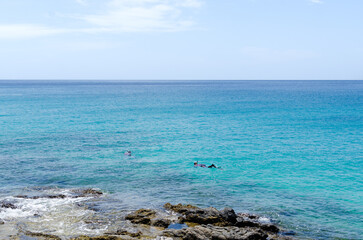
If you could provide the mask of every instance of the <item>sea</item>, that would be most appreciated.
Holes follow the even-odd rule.
[[[164,203],[187,203],[201,207],[232,208],[237,212],[245,212],[258,215],[288,231],[297,239],[362,239],[363,233],[363,81],[9,81],[2,80],[0,84],[0,206],[0,218],[5,224],[0,225],[0,238],[4,239],[17,230],[45,231],[66,239],[79,234],[103,234],[114,220],[116,214],[142,208],[161,209]],[[74,190],[87,188],[98,189],[105,194],[100,198],[20,198],[19,194],[35,196],[52,193],[68,195]],[[109,219],[101,224],[90,227],[84,219],[93,214]],[[214,164],[219,168],[193,167],[194,162],[207,165]],[[131,156],[126,156],[124,151],[131,151]]]

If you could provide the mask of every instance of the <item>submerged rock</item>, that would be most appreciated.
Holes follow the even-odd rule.
[[[139,231],[135,233],[129,232],[125,230],[119,230],[113,235],[122,235],[129,236],[135,238],[137,238],[141,236],[143,234],[141,233],[143,232]]]
[[[73,240],[125,240],[127,239],[123,238],[116,236],[101,236],[93,237],[85,236],[81,236],[79,237],[70,239]]]
[[[87,189],[73,189],[71,192],[74,194],[72,195],[66,195],[61,193],[59,194],[49,194],[31,195],[19,195],[15,196],[16,198],[29,199],[40,199],[44,198],[53,199],[64,199],[68,197],[69,198],[73,198],[88,197],[93,196],[91,197],[101,196],[103,193],[100,191],[95,189],[89,188]]]
[[[50,240],[62,240],[61,238],[55,235],[48,234],[35,232],[29,232],[29,231],[24,233],[25,235],[31,237],[35,237],[39,239]]]
[[[175,205],[168,203],[164,205],[166,211],[162,210],[142,209],[137,210],[129,214],[118,216],[119,222],[106,232],[99,236],[79,236],[71,239],[74,240],[127,240],[146,239],[167,240],[266,240],[268,239],[281,240],[292,239],[278,234],[280,230],[278,227],[272,224],[264,224],[257,221],[261,218],[257,216],[246,214],[237,214],[232,208],[225,208],[221,210],[211,207],[203,209],[195,206],[179,204]],[[57,240],[62,238],[57,236],[40,233],[28,232],[24,235],[43,240]],[[84,222],[93,224],[93,220]],[[88,194],[93,194],[92,191]]]
[[[48,195],[36,196],[20,195],[15,196],[16,198],[29,199],[39,199],[43,198],[54,199],[63,199],[67,197],[66,195],[62,194],[57,194],[53,195]]]
[[[77,197],[96,196],[99,196],[104,194],[100,191],[96,189],[90,188],[87,189],[79,189],[72,191],[77,194]]]
[[[5,208],[16,209],[17,208],[13,203],[5,202],[0,202],[0,208]]]

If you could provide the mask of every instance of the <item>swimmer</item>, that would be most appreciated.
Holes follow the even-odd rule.
[[[130,150],[129,150],[125,152],[124,155],[129,156],[131,156],[132,155]]]
[[[198,164],[198,162],[194,162],[194,167],[210,168],[218,168],[213,164],[209,165],[211,166],[207,166],[204,164]]]

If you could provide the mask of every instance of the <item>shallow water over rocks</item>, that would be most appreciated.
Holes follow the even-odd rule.
[[[72,239],[198,239],[232,240],[237,239],[287,239],[277,233],[281,230],[274,225],[259,222],[258,217],[254,215],[235,213],[233,209],[227,208],[220,211],[212,207],[203,209],[195,206],[182,204],[174,205],[168,203],[159,209],[116,210],[102,209],[93,207],[100,202],[108,201],[108,194],[104,194],[100,191],[95,189],[70,189],[48,188],[44,189],[31,188],[23,190],[23,194],[2,198],[0,208],[0,239],[17,239],[22,240],[45,239],[49,240]]]

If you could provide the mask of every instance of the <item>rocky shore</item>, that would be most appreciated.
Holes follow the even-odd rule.
[[[280,228],[272,224],[265,224],[258,221],[259,217],[254,215],[237,213],[231,208],[225,208],[220,211],[212,207],[203,209],[195,206],[178,204],[174,205],[168,203],[164,205],[165,212],[149,209],[140,209],[125,216],[125,220],[130,222],[133,226],[133,231],[120,228],[113,232],[108,232],[101,236],[80,236],[71,239],[74,240],[123,240],[146,239],[169,240],[205,240],[209,239],[214,240],[266,240],[264,239],[286,240],[291,238],[282,235]],[[24,235],[38,239],[51,240],[62,240],[58,236],[39,233],[26,232]]]
[[[63,236],[45,231],[43,232],[27,230],[21,230],[10,238],[16,240],[61,240],[65,239],[80,240],[126,240],[145,239],[168,240],[262,240],[268,239],[283,240],[292,239],[288,235],[289,233],[282,230],[274,224],[263,222],[259,216],[243,213],[236,213],[232,208],[226,208],[219,210],[212,207],[206,208],[201,208],[191,205],[185,205],[181,204],[173,205],[167,202],[162,209],[140,209],[123,215],[118,217],[118,222],[113,222],[105,231],[98,235],[82,236]],[[43,198],[56,199],[88,197],[92,196],[97,198],[102,195],[102,192],[90,189],[73,192],[68,196],[61,194],[36,196],[20,195],[15,197],[19,199],[38,199]],[[91,218],[81,220],[90,226],[99,224],[100,218]],[[16,209],[17,205],[10,202],[0,202],[0,208],[7,208]],[[0,218],[0,225],[5,223]]]

